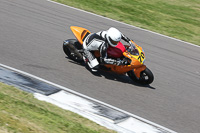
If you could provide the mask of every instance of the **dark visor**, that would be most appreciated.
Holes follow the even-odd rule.
[[[117,45],[119,41],[114,41],[109,37],[110,42],[113,44]]]

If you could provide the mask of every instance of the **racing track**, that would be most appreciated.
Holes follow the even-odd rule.
[[[139,116],[180,133],[200,133],[200,102],[200,47],[195,46],[146,31],[107,19],[53,3],[45,0],[0,0],[0,63],[16,68],[61,85],[122,109]],[[81,65],[77,64],[66,57],[62,50],[62,41],[69,38],[74,38],[69,28],[72,25],[84,27],[93,32],[108,28],[112,26],[119,28],[123,33],[133,39],[136,43],[144,48],[147,57],[146,64],[153,72],[156,80],[149,86],[144,87],[136,84],[130,80],[125,76],[120,76],[113,74],[110,75],[101,71],[101,76],[92,74]]]

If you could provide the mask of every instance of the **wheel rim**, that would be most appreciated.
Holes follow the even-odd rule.
[[[144,81],[148,81],[149,80],[149,76],[144,72],[142,72],[141,75],[141,80]]]

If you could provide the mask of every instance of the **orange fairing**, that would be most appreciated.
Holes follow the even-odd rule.
[[[90,34],[90,31],[84,28],[75,26],[72,26],[70,27],[73,33],[81,45],[82,43],[83,45],[83,40],[84,40],[86,36]]]
[[[112,69],[110,70],[118,74],[124,74],[129,71],[134,69],[134,66],[128,65],[121,65],[119,66],[111,64],[105,64],[106,67]]]
[[[137,78],[140,78],[140,73],[146,69],[146,67],[147,66],[143,65],[141,67],[134,69],[134,72]]]
[[[138,61],[136,57],[131,55],[130,53],[126,52],[124,52],[123,55],[128,58],[131,59],[131,65],[135,67],[140,67],[141,65],[142,64]]]

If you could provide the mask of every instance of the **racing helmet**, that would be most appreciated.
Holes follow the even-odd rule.
[[[122,37],[121,32],[117,29],[113,27],[112,27],[108,29],[107,32],[106,38],[107,38],[109,45],[113,47],[117,46],[118,42],[120,41]]]

